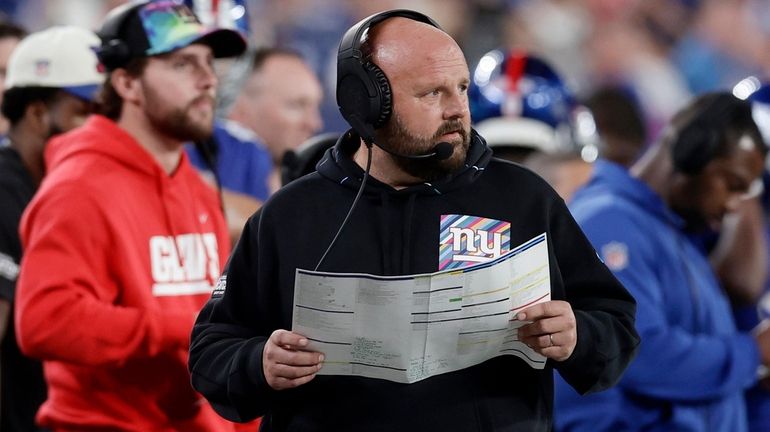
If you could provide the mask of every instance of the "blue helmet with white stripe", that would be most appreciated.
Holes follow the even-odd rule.
[[[589,111],[580,105],[555,70],[545,61],[524,51],[511,51],[493,50],[484,55],[474,68],[468,93],[472,119],[475,128],[492,147],[519,147],[551,153],[563,151],[573,151],[585,145],[578,137],[579,127],[586,127],[587,134],[595,134],[595,126]]]

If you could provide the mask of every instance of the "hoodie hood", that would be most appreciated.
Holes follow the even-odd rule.
[[[471,129],[471,139],[464,166],[456,172],[443,179],[432,182],[419,183],[403,189],[398,190],[370,176],[365,190],[365,194],[380,194],[385,192],[398,195],[440,195],[471,183],[484,171],[492,156],[492,152],[482,137]],[[323,157],[316,166],[317,171],[324,177],[351,189],[358,190],[365,172],[351,157],[361,144],[360,136],[351,129],[342,135],[334,146],[326,151]]]
[[[155,177],[166,174],[158,163],[130,134],[108,118],[98,115],[91,115],[83,126],[53,138],[46,147],[45,154],[46,171],[50,173],[74,155],[84,153],[92,153],[92,156],[109,158],[134,171],[139,172]],[[180,167],[184,164],[180,163]]]
[[[194,184],[200,179],[189,163],[185,152],[180,150],[180,160],[176,169],[170,176],[150,153],[142,147],[136,139],[110,119],[97,115],[92,115],[83,126],[52,139],[46,147],[45,154],[47,176],[53,178],[61,177],[76,178],[80,181],[104,181],[104,173],[121,172],[120,176],[125,182],[130,177],[137,177],[131,182],[133,188],[139,182],[150,185],[155,191],[155,201],[161,209],[166,232],[174,237],[189,230],[184,223],[179,220],[177,207],[180,200],[187,201],[190,206],[181,212],[189,211],[189,208],[203,209],[213,192],[203,185],[201,189],[212,193],[210,197],[202,197]],[[115,170],[117,164],[123,167],[130,175],[125,175],[122,170]],[[177,256],[182,267],[181,253],[177,251]],[[146,200],[153,199],[147,195]]]

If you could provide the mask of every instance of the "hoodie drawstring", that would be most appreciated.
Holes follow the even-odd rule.
[[[168,233],[171,237],[177,259],[177,263],[181,269],[185,269],[186,261],[191,258],[195,262],[202,261],[196,256],[188,257],[184,256],[179,244],[182,236],[176,231],[168,204],[167,196],[167,186],[164,184],[169,180],[164,173],[158,173],[157,178],[158,194],[161,205],[163,209],[164,219]],[[199,244],[189,250],[196,254],[200,251],[203,255],[203,261],[205,279],[212,288],[216,282],[209,271],[210,255],[202,237],[204,231],[201,227],[196,234],[196,240]],[[189,198],[193,204],[195,214],[193,216],[200,227],[200,222],[198,215],[199,211],[196,202],[194,194],[190,194]]]
[[[164,173],[159,173],[156,176],[156,180],[159,198],[164,215],[164,221],[166,225],[167,231],[171,235],[173,244],[179,267],[184,269],[184,260],[183,258],[177,242],[177,236],[174,230],[174,226],[172,222],[170,214],[165,197],[165,189],[164,180],[165,182]]]

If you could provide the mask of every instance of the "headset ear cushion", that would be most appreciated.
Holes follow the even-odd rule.
[[[97,52],[97,56],[102,64],[109,70],[112,70],[125,65],[130,57],[130,51],[127,45],[121,39],[111,39],[102,45],[102,46]]]
[[[674,164],[678,171],[690,175],[694,175],[700,172],[714,156],[719,144],[719,136],[705,125],[692,125],[683,130],[675,142],[673,149],[673,154]]]
[[[380,99],[379,110],[379,115],[373,123],[374,128],[379,128],[385,125],[392,113],[393,104],[392,97],[391,87],[387,78],[383,71],[375,64],[371,62],[367,62],[362,65],[379,90]]]

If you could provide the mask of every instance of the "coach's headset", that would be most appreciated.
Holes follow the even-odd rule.
[[[370,28],[383,21],[395,17],[403,17],[428,24],[443,31],[439,25],[428,16],[412,10],[398,9],[374,14],[362,20],[347,31],[340,42],[337,59],[337,75],[336,98],[341,114],[366,143],[372,143],[374,139],[374,130],[384,126],[392,114],[393,106],[391,87],[385,74],[377,65],[362,56],[361,47]]]
[[[751,107],[749,103],[739,99],[728,93],[718,93],[704,108],[700,110],[687,122],[681,128],[672,145],[672,156],[675,170],[686,175],[697,175],[717,155],[721,142],[725,138],[724,127],[742,110],[746,110],[746,115],[751,116]]]

